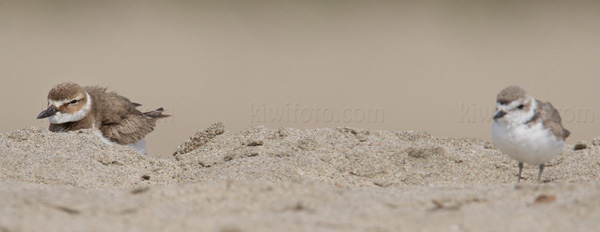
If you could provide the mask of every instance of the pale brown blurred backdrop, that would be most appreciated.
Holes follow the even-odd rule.
[[[561,110],[566,127],[572,131],[571,143],[600,135],[600,41],[600,3],[595,1],[397,1],[16,1],[0,0],[0,64],[2,121],[0,131],[5,132],[30,126],[47,127],[47,120],[35,120],[37,114],[45,108],[47,92],[56,84],[65,81],[104,86],[144,105],[141,109],[148,110],[163,106],[173,117],[158,123],[156,130],[147,137],[149,154],[156,156],[167,156],[189,136],[215,122],[222,121],[228,130],[236,132],[252,126],[307,128],[342,126],[389,130],[425,130],[437,136],[478,137],[490,140],[492,114],[496,93],[509,84],[519,84],[539,99],[550,101]]]

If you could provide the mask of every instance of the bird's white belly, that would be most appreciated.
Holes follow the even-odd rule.
[[[129,145],[130,146],[134,148],[143,154],[147,154],[146,149],[146,143],[144,139],[142,139],[137,142]]]
[[[531,127],[525,124],[521,124],[510,127],[494,122],[492,130],[492,140],[501,151],[517,161],[534,165],[538,165],[546,163],[556,155],[560,153],[565,145],[564,141],[555,137],[549,129],[545,129],[541,122]]]

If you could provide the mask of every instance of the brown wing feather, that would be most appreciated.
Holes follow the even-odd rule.
[[[153,111],[145,112],[143,114],[149,117],[156,119],[165,118],[170,116],[171,115],[167,115],[161,114],[165,111],[164,110],[162,107]]]
[[[102,124],[101,131],[104,136],[114,142],[124,145],[131,144],[137,142],[145,137],[148,133],[152,132],[155,125],[155,119],[150,118],[140,113],[138,114],[132,114],[126,115],[121,119],[119,123],[107,124]]]
[[[86,91],[96,98],[94,102],[102,124],[120,123],[124,116],[132,113],[138,110],[134,109],[137,105],[125,97],[121,96],[114,92],[106,93],[106,88],[94,86],[89,87],[85,87]]]
[[[114,92],[106,93],[106,88],[93,86],[85,88],[91,95],[102,99],[95,99],[98,115],[101,120],[100,130],[104,136],[112,141],[123,145],[135,143],[146,136],[148,133],[152,132],[155,125],[156,119],[145,115],[135,108],[141,105],[140,104],[131,102],[128,98],[121,96]]]
[[[559,113],[552,105],[551,103],[547,102],[542,102],[538,100],[537,102],[538,106],[538,109],[541,113],[541,118],[543,125],[551,129],[552,132],[560,138],[565,139],[570,135],[570,131],[569,131],[563,127]]]

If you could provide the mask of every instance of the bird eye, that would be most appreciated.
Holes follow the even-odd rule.
[[[69,103],[71,104],[75,104],[79,101],[78,100],[74,100]]]
[[[525,108],[524,107],[524,106],[525,105],[521,104],[516,108],[521,109]]]

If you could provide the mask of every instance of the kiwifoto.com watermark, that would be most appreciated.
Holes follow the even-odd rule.
[[[380,108],[366,107],[338,107],[322,106],[318,104],[310,106],[305,106],[298,103],[279,105],[269,105],[265,103],[251,103],[250,107],[251,113],[250,123],[383,123],[385,116],[384,110]]]
[[[496,112],[495,106],[487,106],[483,107],[475,104],[460,103],[460,123],[493,123],[493,117]],[[581,108],[556,108],[561,118],[564,123],[595,123],[595,110],[591,108],[579,107]]]

